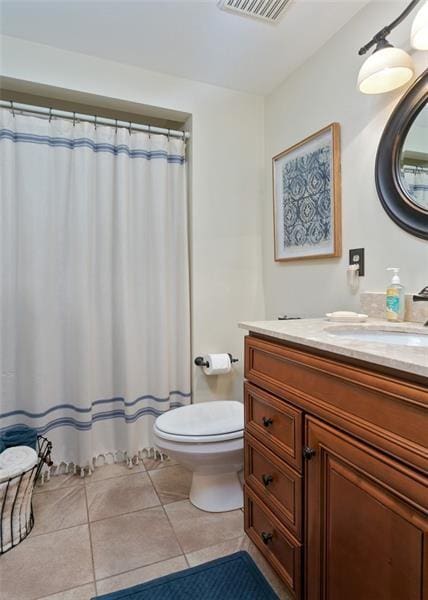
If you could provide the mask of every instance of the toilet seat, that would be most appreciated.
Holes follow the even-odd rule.
[[[185,443],[199,443],[218,442],[242,438],[244,426],[244,412],[243,403],[228,400],[207,402],[181,407],[167,412],[157,418],[154,427],[155,434],[162,439]]]

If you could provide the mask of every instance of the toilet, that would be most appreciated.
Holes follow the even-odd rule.
[[[242,403],[230,400],[192,404],[169,411],[157,417],[153,428],[155,439],[155,444],[160,451],[192,471],[193,475],[189,498],[193,505],[208,512],[221,512],[242,508],[243,504],[242,486],[238,474],[243,468],[243,450],[244,408]]]

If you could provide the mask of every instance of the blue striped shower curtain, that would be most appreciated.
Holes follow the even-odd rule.
[[[152,446],[152,425],[156,415],[190,402],[190,320],[185,147],[182,140],[89,124],[57,119],[48,119],[19,114],[3,109],[0,114],[0,172],[1,182],[0,227],[1,249],[1,374],[0,429],[6,429],[20,422],[30,425],[53,441],[55,463],[91,470],[96,462],[124,457],[131,462]]]

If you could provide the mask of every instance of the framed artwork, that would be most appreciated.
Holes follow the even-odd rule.
[[[285,261],[320,258],[337,257],[341,256],[341,208],[340,185],[340,127],[338,123],[333,123],[279,154],[273,158],[274,243],[276,261]]]

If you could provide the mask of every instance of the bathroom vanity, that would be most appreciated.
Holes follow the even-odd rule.
[[[245,341],[245,530],[289,588],[292,598],[312,600],[420,600],[428,598],[428,348],[353,339],[323,320],[241,323],[250,333]],[[381,325],[371,322],[365,328],[376,333]],[[414,326],[414,336],[427,334],[421,326]]]

